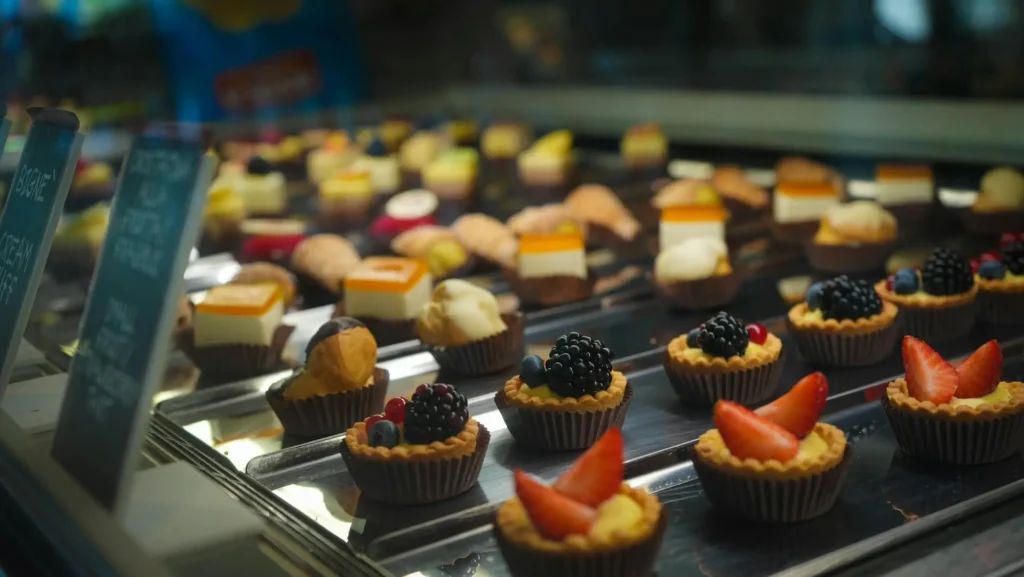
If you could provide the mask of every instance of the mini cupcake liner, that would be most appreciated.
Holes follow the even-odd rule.
[[[855,367],[875,364],[882,361],[891,355],[904,332],[903,319],[904,315],[901,310],[890,325],[874,332],[859,334],[851,334],[799,328],[786,318],[787,331],[793,339],[796,347],[803,359],[813,365],[837,367]]]
[[[489,431],[480,423],[476,447],[473,453],[461,458],[414,461],[383,460],[359,458],[353,455],[343,440],[340,445],[340,452],[350,475],[363,496],[381,502],[405,505],[417,505],[446,500],[466,492],[476,485],[491,437]]]
[[[293,267],[292,271],[296,279],[296,285],[297,291],[302,297],[302,303],[304,308],[310,308],[337,303],[343,294],[339,287],[338,291],[331,290],[324,284],[323,280],[304,271],[296,270]]]
[[[584,300],[593,295],[596,278],[592,271],[588,273],[588,277],[584,279],[574,276],[564,275],[530,278],[521,278],[515,270],[505,269],[504,275],[509,284],[522,303],[546,306],[551,306]]]
[[[1024,210],[1015,210],[984,212],[976,212],[972,210],[962,210],[960,214],[964,227],[968,233],[981,236],[997,236],[1002,233],[1010,232],[1014,233],[1024,231]]]
[[[664,507],[656,525],[648,537],[630,546],[610,551],[558,553],[541,551],[522,547],[505,539],[500,530],[495,525],[494,536],[512,577],[650,577],[653,573],[668,522],[668,514]]]
[[[832,508],[840,492],[844,478],[852,458],[852,450],[848,443],[841,461],[837,466],[817,474],[788,479],[766,478],[731,474],[705,462],[698,456],[694,455],[693,464],[707,499],[715,508],[739,517],[761,522],[776,523],[788,523],[806,520],[822,515]]]
[[[1017,291],[1011,292],[1001,292],[980,290],[977,299],[979,310],[978,320],[994,324],[1024,324],[1024,292]]]
[[[730,222],[734,222],[752,220],[764,216],[768,211],[771,205],[767,204],[762,207],[755,207],[737,199],[724,195],[720,195],[723,204],[730,215]]]
[[[616,234],[612,229],[600,223],[587,222],[587,242],[588,246],[614,248],[627,246],[641,238],[640,234],[632,240],[625,239]]]
[[[819,225],[817,220],[811,221],[788,223],[779,223],[771,219],[769,225],[772,235],[776,241],[785,244],[804,244],[813,237],[817,230]]]
[[[895,249],[895,242],[875,243],[864,243],[852,245],[825,245],[809,242],[806,247],[806,253],[812,268],[818,271],[834,274],[855,274],[879,271],[884,271],[886,261]]]
[[[379,347],[418,339],[415,328],[415,319],[401,319],[393,320],[364,317],[354,317],[365,325],[374,337]],[[346,314],[343,300],[336,302],[331,318],[353,316]]]
[[[904,328],[905,334],[911,335],[930,343],[947,341],[963,335],[969,332],[973,326],[977,317],[978,305],[976,299],[968,303],[960,305],[945,307],[901,307],[901,314],[904,318]]]
[[[714,276],[708,278],[689,281],[659,282],[652,283],[660,296],[672,307],[686,310],[717,309],[731,302],[736,298],[743,283],[744,275],[741,270],[735,269],[730,274]]]
[[[498,334],[460,346],[442,347],[426,344],[426,348],[433,356],[442,370],[466,376],[486,375],[510,367],[523,357],[524,345],[524,328],[523,318],[520,313],[501,314],[502,319],[507,326],[506,330]]]
[[[664,354],[663,364],[673,389],[683,403],[696,406],[711,406],[719,400],[730,400],[747,406],[770,398],[775,392],[782,373],[786,351],[781,351],[779,357],[773,361],[759,366],[737,370],[720,371],[704,370],[674,362],[667,349]]]
[[[268,403],[288,435],[314,438],[344,433],[351,425],[369,416],[383,412],[390,376],[388,370],[377,367],[374,372],[374,383],[357,389],[297,400],[285,399],[280,391],[272,387],[265,393]]]
[[[177,339],[178,346],[204,375],[216,378],[244,379],[290,368],[291,365],[282,358],[282,352],[295,327],[288,325],[279,325],[275,330],[269,345],[236,344],[227,344],[202,347],[196,347],[194,340],[194,328],[189,328],[180,332]]]
[[[1024,412],[959,419],[904,410],[891,404],[887,395],[883,393],[881,401],[897,444],[904,453],[914,457],[946,464],[963,465],[974,465],[991,463],[1006,459],[1019,452],[1024,444]]]
[[[544,411],[509,405],[503,387],[495,395],[495,403],[510,433],[517,443],[544,450],[555,451],[583,449],[589,447],[611,427],[621,427],[626,417],[633,393],[632,385],[627,382],[622,400],[619,405],[605,410],[589,412],[569,411]]]

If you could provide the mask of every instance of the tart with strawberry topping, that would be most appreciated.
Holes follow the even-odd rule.
[[[797,348],[804,359],[816,365],[851,367],[869,365],[882,361],[891,354],[901,333],[902,326],[899,307],[881,299],[873,286],[862,280],[852,280],[842,274],[836,278],[812,284],[807,290],[804,301],[791,308],[786,319],[787,330],[793,337]]]
[[[502,504],[497,513],[494,525],[495,538],[513,577],[646,577],[652,573],[667,523],[667,515],[657,497],[623,482],[623,440],[620,430],[614,428],[609,430],[575,462],[569,470],[551,486],[546,486],[519,469],[514,473],[516,496]]]
[[[732,401],[719,401],[714,408],[714,428],[703,434],[694,447],[693,464],[708,499],[714,507],[738,516],[764,522],[793,522],[809,519],[825,513],[833,506],[840,490],[851,455],[844,433],[833,425],[818,422],[828,395],[828,382],[821,373],[814,373],[803,378],[785,395],[753,412]]]
[[[485,427],[470,416],[467,399],[453,385],[437,383],[433,385],[421,384],[410,398],[393,398],[387,403],[384,414],[371,416],[352,425],[346,432],[340,451],[349,473],[363,496],[381,502],[410,505],[430,503],[452,498],[469,490],[476,484],[490,440],[490,434]]]
[[[749,404],[764,400],[774,394],[780,378],[783,364],[783,342],[759,323],[747,325],[725,312],[720,312],[696,328],[670,341],[665,352],[663,363],[673,389],[684,403],[708,407],[723,399]]]
[[[972,355],[955,367],[922,341],[907,335],[903,341],[902,351],[906,376],[890,383],[881,399],[897,443],[904,452],[915,457],[948,464],[967,465],[990,463],[1006,459],[1017,453],[1024,444],[1024,383],[1002,381],[1002,353],[997,342],[992,340],[979,347]]]
[[[984,321],[996,324],[1024,324],[1024,234],[1004,234],[1001,238],[1002,247],[1000,253],[986,253],[982,255],[975,271],[975,282],[978,287],[979,318]]]

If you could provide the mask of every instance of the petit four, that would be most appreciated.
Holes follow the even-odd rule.
[[[589,236],[601,244],[610,244],[616,242],[631,242],[635,240],[640,231],[640,224],[630,211],[622,203],[612,190],[602,185],[583,185],[572,191],[566,198],[564,204],[571,214],[589,225]]]
[[[361,263],[360,255],[349,241],[340,236],[327,234],[309,236],[296,247],[291,257],[291,270],[296,274],[299,290],[305,306],[309,307],[335,303],[341,294],[345,277]]]
[[[301,137],[297,136],[285,136],[273,128],[261,134],[261,141],[255,147],[252,153],[265,159],[288,178],[299,180],[305,178],[305,158],[306,148]]]
[[[308,179],[313,184],[318,184],[332,177],[339,171],[351,165],[359,154],[359,149],[350,142],[346,133],[341,130],[328,135],[321,146],[310,151],[306,158]]]
[[[418,260],[396,257],[367,257],[344,278],[343,310],[346,315],[359,319],[368,325],[380,343],[389,344],[414,338],[414,327],[415,319],[425,304],[430,300],[433,281],[426,265]]]
[[[578,234],[553,234],[549,235],[524,235],[519,239],[517,265],[515,271],[508,271],[506,276],[516,294],[522,302],[549,306],[588,298],[593,292],[594,279],[589,276],[583,238]]]
[[[370,172],[374,194],[379,194],[389,195],[399,190],[401,179],[400,168],[397,158],[389,152],[387,148],[379,138],[374,138],[365,149],[364,154],[356,158],[351,165],[353,168],[366,170]]]
[[[768,192],[761,187],[750,181],[743,169],[737,166],[728,165],[716,167],[711,177],[711,183],[724,202],[727,209],[739,216],[751,215],[767,208],[770,200]]]
[[[486,160],[497,161],[510,161],[515,159],[519,153],[523,151],[529,143],[531,136],[529,129],[524,125],[512,122],[495,122],[484,131],[481,144],[481,152]]]
[[[794,183],[778,182],[773,199],[773,234],[777,240],[785,242],[801,242],[813,236],[820,220],[830,208],[839,204],[840,198],[838,189],[832,183]]]
[[[971,234],[990,235],[994,233],[1012,233],[1024,230],[1024,175],[1011,167],[998,167],[988,171],[982,179],[979,193],[970,210],[962,212],[965,227]]]
[[[559,130],[548,134],[538,139],[528,148],[520,153],[517,158],[518,176],[523,185],[529,188],[548,189],[561,189],[570,183],[574,169],[573,144],[573,134],[565,130]]]
[[[409,138],[413,131],[414,126],[410,119],[402,117],[392,117],[383,121],[379,127],[379,131],[381,139],[390,151],[397,152],[405,141]]]
[[[347,168],[341,169],[332,176],[320,182],[318,189],[320,209],[320,219],[326,229],[343,228],[363,222],[367,219],[373,202],[374,192],[371,173],[368,169]]]
[[[654,123],[647,123],[631,127],[625,133],[620,144],[622,156],[628,168],[635,171],[664,170],[668,159],[668,141],[660,126]]]
[[[445,278],[459,271],[467,269],[469,265],[469,256],[467,252],[458,240],[454,232],[450,228],[433,225],[424,225],[405,231],[394,238],[391,243],[391,249],[398,255],[419,260],[426,263],[432,275],[436,278]]]
[[[370,235],[379,239],[387,241],[406,231],[422,226],[437,225],[435,214],[439,206],[439,200],[436,194],[426,189],[414,189],[399,193],[391,197],[384,205],[384,213],[370,224]]]
[[[655,288],[662,297],[673,306],[686,309],[703,309],[719,307],[729,303],[735,298],[742,284],[742,275],[736,272],[730,264],[726,244],[719,239],[712,237],[694,237],[683,241],[659,252],[655,262],[654,280]]]
[[[727,211],[720,205],[713,204],[704,206],[678,206],[662,209],[659,227],[659,246],[661,250],[666,250],[688,239],[706,237],[713,238],[724,242],[726,237],[726,223],[729,217]]]
[[[579,234],[586,238],[587,227],[585,222],[575,217],[563,204],[556,203],[539,206],[529,206],[509,218],[505,225],[516,235],[520,236],[530,234]]]
[[[477,152],[470,148],[454,148],[445,151],[423,168],[422,175],[423,185],[443,199],[454,200],[465,200],[473,197],[476,189],[479,169],[479,158]]]
[[[857,273],[882,270],[893,249],[897,234],[897,221],[894,215],[873,201],[855,201],[833,206],[826,211],[821,220],[816,234],[806,250],[811,266],[820,271],[836,273]]]
[[[876,284],[876,290],[883,299],[898,306],[904,319],[904,332],[924,340],[935,342],[953,339],[970,331],[974,324],[977,311],[976,299],[978,288],[968,261],[956,252],[941,247],[934,250],[919,271],[914,269],[903,269]]]
[[[440,152],[449,146],[447,140],[440,134],[431,130],[423,130],[415,133],[402,144],[399,153],[400,162],[403,175],[403,181],[413,185],[420,185],[421,170],[436,158]]]
[[[705,180],[688,178],[671,182],[659,190],[649,203],[658,210],[682,206],[705,206],[721,204],[722,200],[711,183]]]
[[[894,214],[905,231],[915,231],[927,226],[935,196],[934,180],[931,168],[926,166],[879,165],[876,170],[876,200]]]
[[[255,285],[260,284],[269,284],[278,286],[281,290],[283,303],[285,310],[296,303],[297,293],[295,280],[292,274],[284,268],[269,262],[252,262],[242,266],[230,281],[231,284]]]
[[[286,179],[282,173],[274,171],[270,163],[258,156],[254,156],[248,161],[246,174],[238,177],[237,186],[244,199],[247,212],[253,215],[278,215],[287,211],[288,199]]]
[[[451,228],[459,241],[471,254],[492,265],[507,268],[515,268],[518,244],[515,234],[501,222],[488,215],[477,213],[469,213],[461,216],[452,224]]]
[[[247,216],[245,201],[238,187],[232,184],[237,181],[217,178],[209,190],[203,218],[203,241],[211,247],[231,249],[243,239],[242,225]]]
[[[979,318],[984,321],[996,324],[1024,324],[1024,234],[1004,234],[1001,254],[988,253],[984,254],[976,269],[975,279],[978,289]]]
[[[478,137],[478,127],[476,122],[470,119],[454,119],[444,124],[444,131],[450,141],[456,146],[470,146],[474,144]]]

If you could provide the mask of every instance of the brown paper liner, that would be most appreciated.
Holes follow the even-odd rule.
[[[994,324],[1024,324],[1024,292],[1017,291],[1013,292],[1002,292],[979,290],[977,300],[979,309],[978,320]]]
[[[904,332],[903,320],[904,314],[900,310],[892,324],[877,331],[863,334],[848,334],[812,329],[799,328],[792,323],[787,316],[786,323],[787,331],[792,338],[797,349],[804,360],[813,365],[837,367],[855,367],[875,364],[882,361],[891,355]]]
[[[705,370],[675,362],[667,350],[663,353],[663,364],[673,389],[683,403],[696,406],[711,406],[719,400],[730,400],[746,405],[754,404],[769,398],[774,394],[782,374],[786,352],[784,348],[777,359],[764,365],[738,370],[721,371]]]
[[[804,244],[813,237],[819,226],[819,221],[812,221],[789,223],[778,223],[770,218],[769,225],[772,235],[776,241],[785,244]]]
[[[319,230],[325,231],[341,232],[364,226],[370,219],[373,197],[364,197],[362,198],[349,198],[326,200],[320,199],[319,204],[319,212],[316,219]]]
[[[630,244],[640,239],[641,235],[638,233],[636,238],[632,240],[625,239],[616,234],[612,229],[602,224],[591,222],[587,222],[587,245],[591,247],[605,247],[609,248],[622,247]]]
[[[301,295],[303,308],[310,308],[332,304],[338,302],[342,295],[341,291],[334,291],[328,288],[321,279],[302,271],[292,269],[296,280],[297,293]]]
[[[524,347],[524,325],[523,316],[519,313],[501,314],[501,317],[508,328],[499,334],[463,345],[451,347],[438,347],[426,343],[427,349],[433,356],[442,370],[462,375],[471,376],[490,374],[510,367],[522,358]]]
[[[627,382],[622,400],[619,405],[605,410],[590,412],[568,411],[542,411],[509,405],[502,388],[495,395],[495,403],[510,433],[517,443],[543,450],[557,451],[583,449],[589,447],[611,427],[621,427],[626,417],[633,393],[632,385]]]
[[[383,412],[384,404],[390,377],[388,370],[377,367],[374,372],[372,384],[357,389],[297,400],[284,399],[282,392],[273,387],[266,392],[266,398],[271,408],[277,416],[287,434],[304,437],[320,437],[344,433],[354,423],[364,419],[369,416]]]
[[[885,205],[884,208],[893,214],[897,218],[899,232],[902,237],[912,236],[928,229],[929,228],[933,207],[933,203],[905,203],[907,204],[889,205]]]
[[[732,273],[691,281],[661,282],[653,282],[656,292],[672,307],[687,310],[695,310],[719,308],[731,302],[736,298],[743,283],[744,274],[735,268]]]
[[[212,376],[218,379],[222,378],[241,379],[265,374],[289,368],[291,364],[282,359],[282,352],[295,327],[288,325],[280,325],[275,330],[270,345],[228,344],[197,348],[194,343],[194,328],[189,328],[180,332],[177,338],[178,347],[205,376]]]
[[[406,505],[417,505],[446,500],[466,492],[476,485],[490,439],[490,432],[480,423],[475,452],[461,458],[415,461],[384,460],[356,458],[343,440],[340,444],[340,452],[350,475],[363,496],[381,502]]]
[[[996,236],[1002,233],[1015,233],[1024,231],[1024,210],[1016,210],[985,212],[976,212],[972,210],[964,210],[959,212],[964,227],[968,233],[981,236]]]
[[[965,304],[945,307],[900,307],[901,314],[904,318],[904,328],[905,334],[914,336],[929,343],[947,341],[968,333],[974,325],[978,310],[977,300]]]
[[[719,195],[724,206],[731,216],[730,222],[736,222],[756,219],[765,216],[770,210],[770,203],[760,207],[753,206],[735,198],[724,195]]]
[[[886,261],[895,249],[895,242],[877,243],[866,243],[854,245],[825,245],[809,242],[806,247],[806,253],[812,268],[818,271],[834,274],[854,274],[878,271],[884,271]]]
[[[494,536],[512,577],[650,577],[653,573],[668,522],[668,514],[664,507],[656,525],[648,538],[619,550],[596,552],[552,553],[525,548],[506,540],[495,525]]]
[[[958,419],[909,411],[894,406],[889,402],[888,395],[883,392],[881,401],[897,444],[904,453],[914,457],[946,464],[971,465],[990,463],[1006,459],[1020,451],[1024,442],[1024,412]]]
[[[417,339],[415,327],[415,319],[389,320],[366,317],[354,317],[365,325],[374,337],[380,347]],[[347,316],[344,305],[344,300],[340,300],[335,305],[332,318]]]
[[[693,464],[708,501],[716,508],[740,517],[760,522],[777,523],[790,523],[809,519],[822,515],[832,508],[840,492],[844,478],[852,458],[851,446],[847,444],[843,458],[837,466],[818,474],[789,479],[763,478],[733,475],[704,462],[698,455],[694,455]]]
[[[524,304],[532,304],[544,306],[551,306],[584,300],[593,295],[596,278],[591,270],[586,279],[565,275],[522,279],[515,270],[505,269],[504,276],[514,292]]]

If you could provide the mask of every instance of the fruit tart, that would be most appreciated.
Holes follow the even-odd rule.
[[[1024,236],[1012,233],[1003,235],[1003,245],[1000,254],[986,253],[979,264],[975,276],[975,282],[978,287],[979,318],[984,321],[996,324],[1024,324]]]
[[[520,364],[520,374],[507,381],[504,387],[495,394],[495,402],[511,434],[518,443],[546,450],[568,450],[588,447],[610,428],[623,424],[633,394],[632,387],[622,373],[612,370],[613,352],[599,340],[572,332],[557,339],[546,361],[535,355],[525,357]]]
[[[999,233],[1010,233],[1024,230],[1024,175],[1011,167],[997,167],[988,171],[981,180],[979,193],[973,205],[961,213],[964,225],[968,232],[979,235],[993,235]]]
[[[845,434],[835,426],[817,421],[824,408],[828,393],[828,382],[822,373],[813,373],[800,380],[788,393],[771,403],[752,411],[732,401],[719,401],[714,408],[714,428],[702,434],[693,450],[694,467],[706,495],[713,507],[738,516],[761,522],[782,523],[801,521],[822,515],[834,505],[840,491],[851,457]]]
[[[623,482],[623,440],[619,429],[612,428],[578,458],[571,468],[549,488],[520,470],[514,472],[516,496],[503,503],[497,512],[494,525],[495,539],[513,577],[647,577],[652,574],[669,517],[657,497]]]
[[[826,211],[820,222],[818,231],[805,250],[811,265],[816,270],[831,273],[858,273],[883,270],[887,259],[893,252],[897,235],[897,221],[895,216],[874,201],[855,201],[833,206]]]
[[[736,298],[743,281],[743,275],[730,265],[727,246],[722,240],[712,237],[694,237],[661,251],[655,260],[654,283],[657,292],[671,306],[688,310],[715,308],[728,304]]]
[[[748,404],[764,400],[775,393],[783,368],[783,347],[780,339],[758,323],[747,325],[725,312],[719,312],[698,327],[669,341],[663,363],[673,389],[684,403],[703,406],[709,406],[722,399]]]
[[[1008,458],[1020,451],[1024,442],[1024,383],[1001,381],[1003,358],[998,343],[992,340],[979,347],[972,355],[955,367],[922,341],[907,335],[903,341],[902,353],[906,375],[890,383],[880,398],[897,443],[902,451],[912,456],[948,464],[967,465],[990,463]]]
[[[881,299],[873,286],[862,280],[852,280],[842,275],[833,279],[812,284],[807,290],[805,301],[791,308],[786,318],[787,331],[792,335],[798,351],[805,360],[816,365],[849,367],[869,365],[882,361],[891,354],[902,332],[901,311],[895,304]]]
[[[920,270],[904,269],[876,284],[876,290],[885,301],[895,303],[900,309],[905,323],[904,332],[930,342],[946,341],[965,334],[971,330],[976,319],[978,286],[975,282],[970,265],[959,253],[941,247],[935,249],[924,263]]]
[[[452,385],[439,383],[432,385],[420,384],[410,399],[396,398],[389,400],[383,415],[372,416],[349,427],[339,449],[349,473],[362,494],[370,499],[393,504],[412,505],[431,503],[451,498],[466,492],[476,484],[490,440],[490,434],[484,426],[470,416],[466,398]]]
[[[305,348],[305,361],[303,367],[287,378],[271,386],[266,393],[266,399],[281,423],[287,434],[305,437],[321,437],[345,432],[354,422],[382,411],[389,382],[389,371],[376,367],[377,355],[377,344],[372,334],[362,323],[352,318],[342,317],[327,321],[318,329]]]

